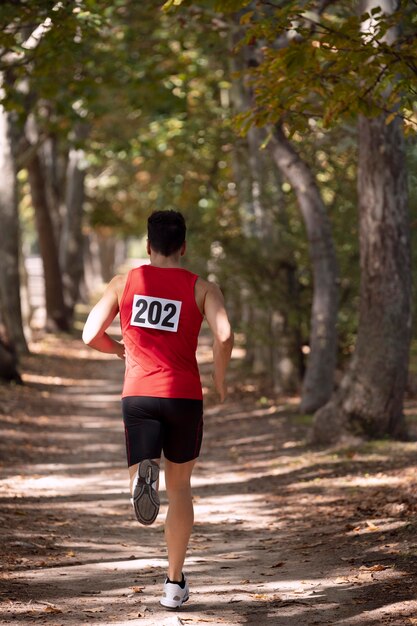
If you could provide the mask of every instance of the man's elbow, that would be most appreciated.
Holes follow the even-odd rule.
[[[91,331],[87,326],[85,326],[82,333],[82,341],[88,346],[92,346],[96,338],[96,334]]]
[[[234,340],[234,334],[231,328],[229,327],[224,329],[219,333],[217,334],[216,339],[217,343],[225,350],[230,350],[233,348]]]

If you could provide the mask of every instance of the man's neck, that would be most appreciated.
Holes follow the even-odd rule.
[[[165,256],[161,254],[151,251],[150,258],[150,264],[153,266],[163,268],[181,268],[180,259],[180,254],[176,254],[169,256]]]

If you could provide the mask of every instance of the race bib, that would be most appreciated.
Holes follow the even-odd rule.
[[[157,329],[172,332],[177,332],[182,301],[171,300],[135,294],[133,299],[131,325],[141,327]]]

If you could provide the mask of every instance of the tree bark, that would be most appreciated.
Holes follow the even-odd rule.
[[[84,246],[82,228],[84,193],[85,171],[82,165],[84,154],[83,150],[72,147],[69,152],[66,181],[66,195],[65,200],[66,212],[64,220],[61,241],[61,263],[67,304],[72,315],[80,294],[80,286],[84,276]]]
[[[307,231],[314,284],[310,334],[310,352],[302,388],[301,411],[313,412],[328,401],[333,391],[337,349],[337,332],[336,328],[338,307],[338,269],[329,220],[318,188],[311,170],[301,158],[285,135],[282,129],[277,126],[268,145],[276,165],[294,189]]]
[[[270,162],[269,155],[261,149],[264,132],[259,128],[251,127],[245,139],[236,144],[234,153],[233,166],[239,199],[243,233],[249,239],[255,239],[264,255],[271,259],[275,257],[280,242],[282,213],[286,210],[279,196],[280,186],[277,182],[276,169]],[[298,369],[296,365],[298,357],[291,331],[285,335],[282,331],[286,325],[286,316],[279,303],[273,301],[272,292],[266,297],[267,307],[260,305],[260,297],[265,286],[261,279],[257,284],[249,286],[247,295],[242,302],[244,316],[247,320],[245,364],[250,367],[254,374],[263,375],[266,382],[273,388],[275,393],[292,393],[299,385]],[[231,99],[235,110],[241,112],[247,110],[251,105],[252,96],[249,89],[240,81],[234,80],[232,84],[232,92]],[[242,48],[240,56],[230,59],[230,68],[232,72],[241,71],[252,63],[252,52]],[[232,45],[239,40],[232,37]],[[235,35],[240,37],[239,26]],[[271,189],[277,190],[272,197]]]
[[[111,280],[115,273],[115,262],[116,240],[115,236],[107,229],[105,228],[97,233],[98,246],[102,280],[106,283]]]
[[[1,221],[0,236],[0,305],[3,315],[3,322],[7,331],[9,344],[20,353],[24,353],[28,350],[23,328],[20,298],[19,253],[19,229],[16,182],[16,172],[13,148],[11,114],[0,104],[0,217]],[[1,94],[1,80],[0,82],[0,96]]]
[[[86,300],[88,295],[96,292],[99,288],[102,282],[101,264],[98,237],[96,231],[90,230],[91,231],[83,236],[84,260],[84,279],[81,285],[81,291],[82,295]]]
[[[39,156],[36,152],[27,164],[28,173],[39,243],[40,252],[42,259],[44,271],[45,285],[46,315],[46,327],[47,331],[64,330],[69,330],[68,312],[64,300],[62,279],[54,230],[48,205],[43,170]]]
[[[3,309],[0,308],[0,380],[8,382],[15,382],[21,384],[22,380],[18,370],[18,357],[15,346],[12,342],[7,330],[7,328],[4,323]]]
[[[44,173],[45,187],[46,196],[54,231],[56,242],[60,241],[61,237],[62,224],[65,213],[65,194],[67,165],[66,160],[66,154],[60,154],[58,137],[50,133],[42,143],[38,151]]]
[[[361,272],[359,327],[355,350],[350,367],[342,381],[338,392],[331,401],[316,414],[314,428],[314,440],[321,443],[337,440],[345,431],[370,437],[392,436],[401,437],[406,434],[402,405],[408,370],[408,358],[411,335],[411,263],[408,206],[404,143],[400,119],[386,125],[385,114],[373,119],[359,118],[359,171],[358,175],[360,254]]]

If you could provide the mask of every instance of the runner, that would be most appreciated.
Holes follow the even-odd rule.
[[[195,355],[201,323],[205,315],[213,336],[214,384],[222,403],[227,395],[225,376],[233,345],[233,336],[220,289],[215,285],[180,267],[180,259],[186,251],[186,225],[182,215],[175,211],[156,211],[149,217],[147,251],[150,256],[150,265],[143,265],[132,270],[125,276],[119,275],[112,279],[101,299],[90,312],[83,331],[83,341],[100,352],[112,353],[125,360],[126,365],[122,399],[122,406],[133,509],[139,522],[146,525],[152,524],[159,512],[158,478],[161,453],[164,453],[165,477],[168,508],[165,524],[165,536],[168,552],[168,570],[160,603],[167,608],[179,608],[189,598],[189,586],[182,570],[194,519],[190,479],[201,446],[203,431],[202,389]],[[123,344],[112,338],[105,332],[119,311]]]

